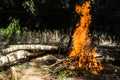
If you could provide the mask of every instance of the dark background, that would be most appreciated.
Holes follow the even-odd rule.
[[[64,31],[64,32],[69,31],[73,33],[75,28],[75,24],[78,22],[79,18],[75,11],[74,10],[75,4],[79,4],[79,5],[83,4],[83,3],[88,0],[0,0],[0,28],[7,28],[10,23],[9,17],[10,18],[11,17],[18,19],[19,19],[19,23],[21,28],[23,28],[25,27],[32,31],[35,30],[35,31],[40,30],[48,29],[51,30],[55,29],[59,30]],[[102,34],[106,35],[106,39],[112,39],[113,42],[120,43],[120,0],[91,0],[91,8],[92,22],[90,26],[90,32],[92,35],[93,42],[94,40],[98,40],[99,42],[99,36],[103,35]],[[29,5],[25,7],[25,6],[22,5],[27,1],[28,1],[34,4],[34,6],[32,7]],[[34,12],[32,12],[31,8],[35,8],[34,9]],[[93,35],[97,34],[97,37]]]

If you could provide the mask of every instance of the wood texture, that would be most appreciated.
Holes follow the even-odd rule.
[[[11,52],[13,52],[19,50],[57,50],[59,48],[57,46],[43,45],[12,45],[8,48],[4,49],[2,49],[2,54],[7,54]]]

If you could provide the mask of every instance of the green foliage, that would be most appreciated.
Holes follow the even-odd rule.
[[[10,23],[6,29],[2,29],[4,28],[0,29],[0,34],[7,37],[7,42],[9,42],[13,34],[18,34],[22,31],[20,31],[19,19],[16,19],[11,17],[9,18],[10,22]]]
[[[20,33],[20,29],[19,20],[11,17],[9,18],[10,22],[9,26],[5,29],[1,29],[0,32],[1,34],[7,36],[11,36],[15,31],[15,34],[19,34]]]
[[[7,24],[8,26],[8,18],[11,16],[17,17],[20,21],[21,28],[22,27],[24,26],[28,28],[32,31],[35,30],[51,29],[50,30],[56,29],[68,31],[69,30],[67,29],[72,27],[72,30],[70,31],[74,31],[74,28],[79,19],[78,20],[77,14],[74,10],[75,6],[75,4],[79,4],[79,5],[83,4],[83,3],[88,0],[0,0],[0,27],[4,28]],[[120,15],[119,17],[120,9],[120,0],[90,0],[91,2],[91,8],[92,22],[90,27],[90,31],[93,36],[95,31],[96,33],[94,34],[98,34],[98,38],[99,40],[99,35],[103,34],[107,34],[107,36],[111,36],[112,39],[118,43],[120,43],[120,26],[119,28],[120,22]]]
[[[59,80],[65,80],[67,76],[67,73],[64,71],[63,71],[59,73],[57,77],[58,79]]]
[[[31,1],[26,1],[21,5],[26,9],[28,10],[26,11],[30,11],[33,15],[35,11],[34,4],[33,0],[29,0]]]

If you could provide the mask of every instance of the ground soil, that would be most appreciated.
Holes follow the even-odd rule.
[[[58,54],[60,55],[56,54],[57,55],[53,54],[48,54],[46,55],[37,57],[28,61],[27,61],[20,63],[10,66],[5,69],[5,67],[1,68],[0,76],[0,80],[12,80],[11,72],[12,74],[11,68],[14,67],[16,71],[15,72],[15,76],[12,76],[16,78],[16,80],[120,80],[120,67],[119,65],[115,65],[110,62],[104,63],[104,68],[101,72],[96,75],[93,75],[86,71],[82,69],[77,70],[75,69],[69,69],[61,67],[58,67],[63,63],[58,63],[58,64],[51,68],[50,68],[53,64],[57,63],[58,60],[62,60],[67,57],[63,54]]]

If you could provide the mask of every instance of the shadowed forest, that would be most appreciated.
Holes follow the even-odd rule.
[[[120,0],[0,0],[0,80],[97,80],[95,79],[102,80],[120,80],[120,63],[119,65],[120,59]],[[85,34],[85,41],[81,41],[85,30],[87,31]],[[88,59],[92,57],[85,57],[87,56],[91,56],[87,54],[91,52],[93,58],[90,60]],[[85,29],[77,31],[76,33],[77,29],[82,27],[82,25]],[[96,70],[96,66],[98,70],[95,75],[91,73]],[[77,52],[76,46],[82,45]],[[72,52],[75,48],[74,54],[71,58]],[[90,2],[89,7],[87,2]],[[76,6],[79,5],[77,10]],[[81,63],[82,69],[80,66]],[[99,70],[99,66],[101,67]],[[94,51],[92,50],[97,49]],[[87,30],[86,28],[87,25]]]

